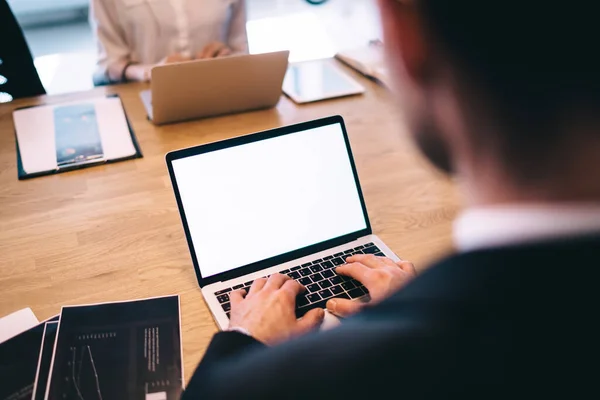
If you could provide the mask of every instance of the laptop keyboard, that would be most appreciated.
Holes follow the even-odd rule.
[[[328,299],[335,298],[355,299],[368,294],[368,290],[358,281],[349,277],[336,274],[334,268],[346,263],[346,258],[356,254],[373,254],[377,256],[385,256],[377,246],[371,243],[343,251],[278,272],[287,275],[306,287],[306,291],[296,298],[296,314],[298,318],[315,308],[324,308]],[[254,281],[249,281],[214,293],[229,319],[231,306],[229,292],[243,288],[249,290]]]

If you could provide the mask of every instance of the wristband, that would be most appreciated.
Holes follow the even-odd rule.
[[[125,66],[122,71],[121,80],[122,84],[123,83],[130,81],[127,79],[126,72],[129,67],[135,63],[131,62],[128,62]]]

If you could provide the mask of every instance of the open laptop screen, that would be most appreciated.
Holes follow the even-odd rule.
[[[315,128],[173,160],[172,167],[200,272],[204,278],[365,229],[367,225],[341,124],[336,123]]]

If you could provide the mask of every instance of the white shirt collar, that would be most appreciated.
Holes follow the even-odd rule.
[[[507,205],[499,207],[478,208],[466,210],[455,220],[453,232],[456,247],[459,252],[464,252],[481,249],[508,246],[595,233],[600,233],[600,204],[589,204],[585,205],[559,205],[555,206],[543,205]]]

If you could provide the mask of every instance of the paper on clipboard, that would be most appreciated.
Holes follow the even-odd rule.
[[[55,170],[59,165],[62,143],[60,139],[66,137],[76,139],[71,141],[77,142],[77,135],[78,130],[90,132],[85,126],[93,124],[92,132],[99,135],[101,151],[96,151],[101,157],[96,157],[99,161],[123,158],[135,155],[136,149],[132,140],[124,110],[121,101],[118,97],[103,97],[88,100],[27,108],[14,111],[13,116],[22,164],[26,173],[31,174]],[[77,117],[61,111],[76,107],[87,107],[92,111]],[[73,143],[74,148],[82,143]]]

